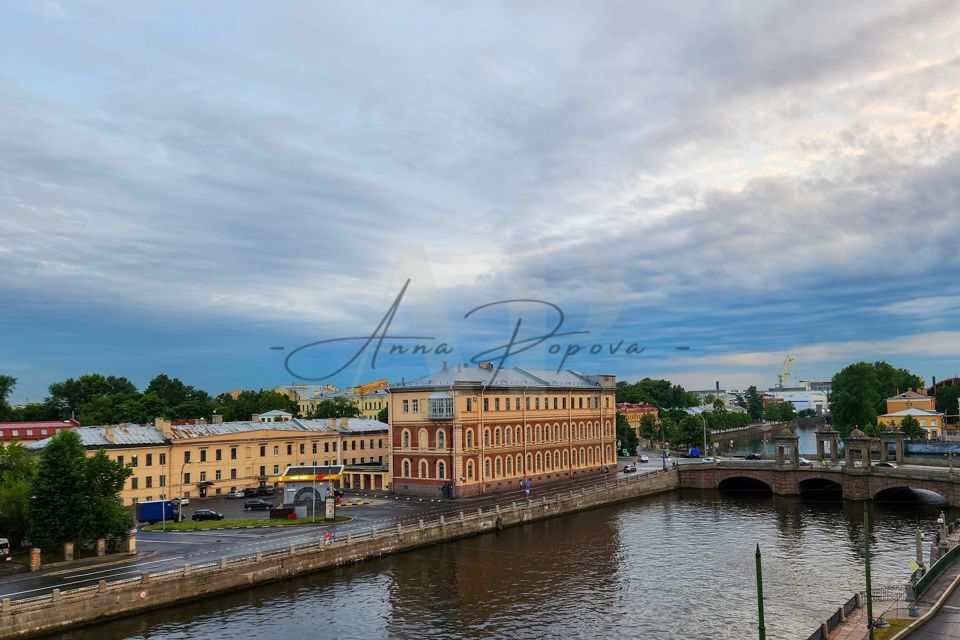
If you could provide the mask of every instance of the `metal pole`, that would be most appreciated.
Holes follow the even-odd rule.
[[[766,637],[765,633],[762,578],[761,561],[761,552],[757,543],[755,556],[756,560],[756,569],[757,589],[758,605],[759,625],[758,629],[759,633],[759,640],[765,640]]]
[[[316,474],[317,470],[315,466],[313,470],[312,497],[313,502],[312,511],[312,523],[316,524],[315,523],[316,497]]]
[[[874,624],[872,604],[872,594],[871,575],[869,539],[870,535],[870,525],[868,504],[865,500],[863,509],[864,513],[864,543],[865,565],[866,589],[866,600],[868,624],[868,640],[874,640]]]
[[[707,424],[704,413],[700,413],[703,423],[703,438],[704,446],[703,454],[704,458],[707,454],[707,437],[706,433],[707,429]]]

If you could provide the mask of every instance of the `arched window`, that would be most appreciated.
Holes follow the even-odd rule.
[[[548,451],[544,457],[544,469],[548,471],[551,470],[551,455]]]
[[[526,458],[526,462],[525,471],[526,472],[528,473],[533,471],[533,463],[532,454],[527,454]]]
[[[562,437],[563,441],[568,439],[568,426],[566,423],[562,423]]]
[[[409,430],[405,429],[402,432],[402,439],[401,448],[410,448],[410,434]]]
[[[594,449],[590,448],[587,451],[587,461],[588,465],[592,465],[593,463],[593,450]]]
[[[512,429],[508,426],[504,431],[504,441],[506,445],[510,445],[512,440]]]
[[[518,474],[523,474],[524,472],[522,456],[518,454],[516,457],[516,465],[515,472]]]
[[[554,461],[554,468],[556,469],[560,469],[561,467],[561,458],[559,450],[556,450],[553,455]]]
[[[509,476],[513,475],[513,458],[510,456],[506,456],[506,475]]]
[[[467,429],[465,439],[467,449],[472,449],[474,445],[474,439],[473,441],[474,435],[472,429]]]
[[[539,451],[536,455],[535,460],[535,470],[539,473],[542,469],[542,456],[540,452]]]
[[[442,449],[446,448],[445,437],[445,430],[440,429],[437,433],[437,448]]]
[[[442,461],[437,461],[436,468],[436,477],[439,479],[446,479],[445,470],[445,463]]]
[[[532,431],[530,426],[526,427],[525,435],[526,437],[525,442],[529,444],[530,443],[532,442]]]
[[[484,428],[483,433],[483,443],[485,447],[489,447],[491,444],[491,433],[489,428]]]
[[[494,432],[494,446],[500,446],[501,444],[502,434],[501,429],[497,427]]]
[[[419,464],[419,478],[428,478],[429,476],[428,464],[426,460],[421,460]]]
[[[429,435],[427,429],[421,428],[418,433],[418,449],[429,449]]]
[[[565,449],[564,451],[563,449],[563,467],[568,469],[569,465],[569,451]]]
[[[489,458],[484,459],[484,479],[488,479],[492,476],[491,469],[491,462]]]
[[[579,465],[581,466],[585,466],[586,464],[586,460],[585,449],[581,447],[579,451]]]
[[[409,459],[404,459],[402,465],[402,473],[403,477],[411,477],[411,463]]]
[[[602,463],[601,452],[601,448],[602,447],[599,446],[595,447],[595,460],[598,465]]]
[[[535,442],[542,442],[542,430],[540,425],[536,425],[535,430]]]
[[[518,445],[522,444],[522,431],[520,426],[517,426],[515,430],[515,443]]]
[[[472,460],[468,460],[466,467],[466,476],[468,480],[474,480],[474,464]]]
[[[495,461],[495,477],[502,477],[502,457],[497,457]]]

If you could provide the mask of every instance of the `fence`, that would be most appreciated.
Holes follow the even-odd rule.
[[[262,550],[253,555],[224,556],[215,561],[144,573],[139,576],[112,581],[102,580],[95,584],[64,591],[55,588],[51,594],[13,600],[6,598],[0,599],[0,613],[5,614],[35,610],[50,606],[62,601],[80,599],[99,593],[114,591],[137,585],[144,585],[175,580],[191,579],[195,576],[259,563],[265,558],[288,557],[347,547],[355,543],[389,537],[399,538],[412,532],[445,527],[455,522],[465,523],[512,513],[519,513],[530,507],[553,505],[588,496],[620,486],[643,483],[672,472],[669,470],[657,470],[648,473],[623,477],[614,474],[601,482],[544,496],[537,500],[529,498],[480,508],[470,512],[460,511],[451,517],[451,513],[441,514],[435,520],[425,521],[421,519],[412,524],[399,524],[390,528],[381,527],[358,533],[351,533],[341,538],[323,542],[302,543]],[[500,527],[501,518],[492,521]],[[579,510],[572,507],[565,512]]]
[[[826,640],[829,636],[846,618],[851,613],[860,606],[860,594],[855,594],[839,608],[809,636],[807,640]]]
[[[920,600],[926,592],[936,581],[960,556],[960,544],[952,548],[944,554],[918,578],[913,579],[913,588],[915,600]]]

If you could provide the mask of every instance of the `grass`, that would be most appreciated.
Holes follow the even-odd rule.
[[[309,526],[313,524],[309,518],[299,518],[294,520],[284,519],[261,519],[239,520],[204,521],[195,522],[189,521],[173,523],[146,525],[139,528],[145,531],[197,531],[215,529],[235,529],[251,527]],[[336,516],[336,520],[332,523],[319,519],[315,524],[320,526],[329,524],[338,524],[350,521],[354,518],[346,516]]]
[[[891,638],[910,624],[914,620],[904,619],[888,619],[884,619],[891,625],[888,627],[874,629],[874,640],[886,640]]]

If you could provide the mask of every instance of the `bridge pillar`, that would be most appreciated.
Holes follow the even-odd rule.
[[[897,464],[902,463],[904,454],[904,440],[905,434],[893,425],[891,425],[880,434],[881,460],[885,461],[888,460],[890,443],[895,445],[894,460]]]
[[[785,426],[776,430],[773,435],[773,441],[776,453],[776,462],[779,467],[789,467],[794,469],[799,467],[799,438],[792,430]],[[790,459],[787,460],[786,451],[790,450]]]
[[[878,442],[878,438],[872,438],[856,427],[844,441],[846,453],[846,464],[848,468],[853,468],[857,459],[861,460],[864,468],[869,470],[871,466],[871,450],[874,444]]]
[[[823,461],[826,457],[825,443],[830,442],[830,460],[833,464],[838,461],[839,433],[827,424],[825,427],[816,431],[817,453],[817,459]]]

